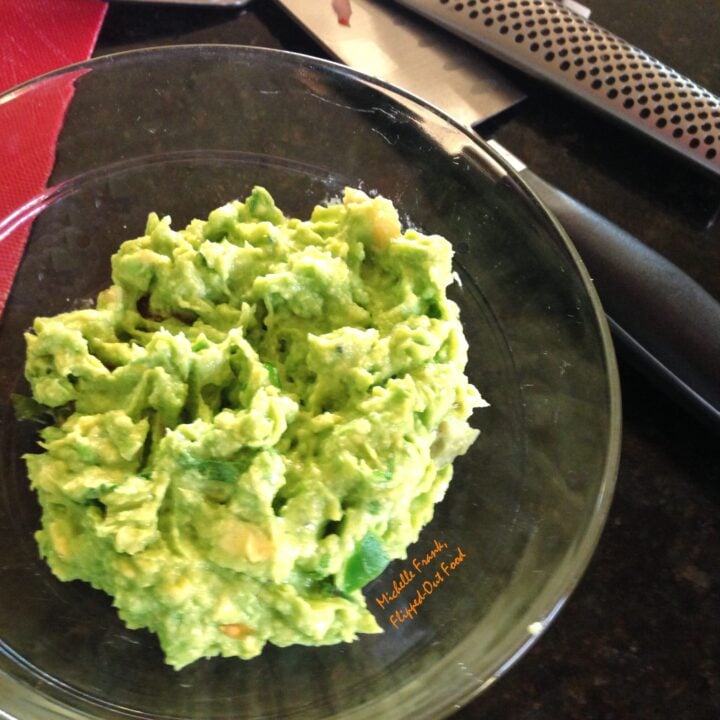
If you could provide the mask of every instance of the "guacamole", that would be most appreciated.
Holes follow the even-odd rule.
[[[266,190],[257,186],[245,202],[233,201],[175,231],[169,218],[150,214],[144,235],[123,243],[112,259],[112,286],[98,295],[95,307],[37,319],[27,337],[26,376],[32,388],[33,404],[54,419],[41,433],[42,453],[26,455],[30,480],[42,507],[42,527],[37,534],[40,551],[59,580],[84,580],[109,595],[129,628],[147,628],[156,633],[169,663],[178,669],[204,656],[256,657],[268,641],[278,646],[337,644],[380,629],[360,590],[394,559],[403,557],[447,489],[455,456],[464,453],[477,436],[467,421],[474,408],[486,404],[464,374],[467,347],[455,305],[444,292],[452,279],[452,246],[441,237],[403,229],[390,201],[348,188],[341,202],[316,207],[308,221],[285,217]]]

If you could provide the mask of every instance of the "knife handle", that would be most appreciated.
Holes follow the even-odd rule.
[[[596,24],[552,0],[398,0],[404,5],[461,36],[490,54],[528,74],[553,84],[619,119],[720,175],[720,99],[707,90]]]
[[[720,430],[720,304],[696,282],[676,266],[622,229],[525,169],[519,174],[540,199],[556,216],[571,238],[591,275],[608,318],[615,341],[628,355],[628,359],[695,415]]]

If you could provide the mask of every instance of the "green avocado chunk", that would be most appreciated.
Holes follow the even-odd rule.
[[[175,231],[169,218],[150,214],[143,236],[124,242],[112,258],[112,285],[100,294],[94,307],[36,320],[27,340],[26,374],[33,398],[16,402],[21,417],[43,420],[39,452],[25,456],[31,483],[42,507],[42,525],[36,536],[41,554],[60,581],[82,580],[109,594],[128,628],[147,628],[157,634],[168,663],[178,669],[204,656],[255,657],[269,641],[277,646],[334,644],[381,631],[362,594],[362,588],[381,573],[392,559],[403,558],[448,488],[454,458],[466,451],[478,434],[467,422],[474,409],[487,404],[465,375],[467,348],[456,305],[445,296],[452,279],[452,248],[444,238],[403,229],[390,201],[347,188],[341,201],[316,207],[308,220],[286,217],[266,190],[257,186],[244,202],[233,201]]]

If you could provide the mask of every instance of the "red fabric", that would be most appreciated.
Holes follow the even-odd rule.
[[[21,211],[44,191],[54,163],[56,142],[73,89],[72,80],[49,86],[42,96],[22,94],[0,97],[0,315],[3,309],[30,230],[32,212]],[[67,65],[88,59],[92,53],[107,7],[101,0],[0,0],[0,94],[32,78]],[[27,219],[14,223],[7,218],[16,212]]]

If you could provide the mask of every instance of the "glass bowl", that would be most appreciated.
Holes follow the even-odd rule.
[[[69,102],[47,190],[24,198],[0,222],[0,257],[27,230],[31,231],[0,326],[0,715],[13,718],[214,718],[436,718],[446,716],[492,683],[533,643],[562,606],[590,559],[605,520],[617,470],[620,424],[619,389],[612,346],[600,303],[578,255],[559,226],[504,162],[472,134],[416,97],[335,64],[285,52],[232,46],[188,46],[115,54],[46,75],[0,97],[0,135],[9,148],[20,147],[5,175],[30,164],[27,113],[63,97]],[[404,221],[425,231],[440,233],[453,242],[460,284],[453,289],[470,345],[469,375],[492,406],[474,414],[481,437],[457,463],[451,488],[406,559],[394,562],[364,593],[385,633],[330,647],[269,647],[254,660],[203,659],[178,672],[165,665],[155,638],[149,633],[124,629],[107,596],[83,583],[57,582],[39,557],[33,536],[40,517],[20,456],[35,447],[35,427],[15,421],[9,397],[24,390],[22,333],[34,319],[84,305],[109,283],[109,258],[121,240],[141,234],[149,210],[172,215],[176,228],[235,197],[244,197],[255,183],[267,187],[287,214],[306,217],[314,204],[336,196],[346,184],[384,195],[396,204]],[[382,596],[437,545],[447,546],[438,560],[465,557],[443,584],[427,593],[413,620],[393,622],[423,586],[417,578],[382,608]]]

